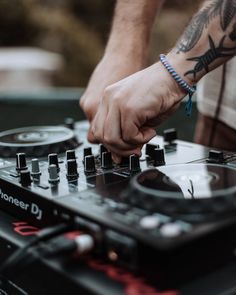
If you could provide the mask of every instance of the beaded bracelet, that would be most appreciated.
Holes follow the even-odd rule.
[[[160,54],[160,60],[163,65],[174,79],[179,85],[179,86],[187,92],[189,96],[188,100],[185,107],[186,113],[189,117],[191,115],[192,109],[192,97],[196,90],[196,86],[192,86],[192,87],[185,81],[183,80],[169,63],[167,60],[165,55],[164,54]]]

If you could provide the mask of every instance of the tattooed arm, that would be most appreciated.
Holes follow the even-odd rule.
[[[142,145],[152,138],[155,134],[155,127],[168,117],[177,108],[180,101],[186,94],[177,84],[159,61],[151,66],[116,83],[106,88],[98,111],[91,127],[92,134],[98,141],[102,142],[112,151],[116,161],[120,161],[118,155],[126,156],[133,153],[140,154]],[[223,63],[236,54],[236,0],[207,0],[203,5],[198,12],[193,18],[183,35],[180,39],[177,44],[167,56],[169,63],[174,67],[178,74],[190,84],[194,84],[209,71]]]
[[[225,62],[230,58],[235,55],[236,51],[236,0],[208,0],[193,18],[189,25],[175,47],[168,56],[171,60],[175,59],[176,64],[180,63],[182,69],[181,74],[191,83],[195,83],[208,72]]]

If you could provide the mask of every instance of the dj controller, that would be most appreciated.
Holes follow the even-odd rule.
[[[68,120],[65,126],[40,126],[16,129],[0,133],[0,209],[12,215],[23,219],[38,227],[45,227],[63,222],[73,225],[73,227],[90,235],[94,245],[90,254],[147,276],[152,280],[158,279],[165,285],[177,285],[197,275],[211,270],[234,259],[236,245],[236,153],[209,149],[203,146],[179,140],[175,129],[167,129],[162,136],[157,136],[143,147],[142,156],[132,155],[127,158],[123,158],[120,164],[115,164],[112,160],[112,154],[102,145],[93,145],[87,142],[88,121],[76,122]]]

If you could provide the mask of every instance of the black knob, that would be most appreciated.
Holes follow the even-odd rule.
[[[77,164],[76,159],[69,159],[67,162],[67,178],[70,179],[74,179],[78,178],[79,175],[77,169]]]
[[[17,153],[16,156],[16,170],[19,171],[26,170],[27,168],[26,160],[26,156],[25,153]]]
[[[56,165],[57,169],[57,172],[61,171],[60,170],[58,160],[58,155],[55,153],[51,153],[53,154],[49,154],[48,157],[48,163],[49,167],[52,165]]]
[[[224,155],[223,151],[211,150],[210,149],[208,159],[207,161],[211,163],[223,163],[224,161]]]
[[[90,147],[86,147],[88,148],[84,148],[83,153],[83,159],[84,161],[86,156],[91,156],[92,154],[92,148]]]
[[[31,178],[30,171],[26,170],[22,170],[24,171],[20,171],[20,182],[22,186],[30,186],[32,181]]]
[[[113,167],[112,157],[111,152],[103,152],[102,155],[102,165],[101,165],[103,169],[112,169]]]
[[[90,156],[86,156],[84,162],[84,171],[87,173],[92,173],[96,172],[95,161],[95,159],[93,155],[88,155]]]
[[[64,125],[68,128],[73,130],[75,126],[74,127],[75,123],[75,122],[73,118],[67,117],[69,118],[65,118],[64,123]]]
[[[131,174],[133,174],[137,173],[141,171],[140,167],[140,163],[139,156],[137,155],[131,155],[129,158],[129,170]]]
[[[174,128],[169,128],[171,129],[167,129],[163,131],[163,133],[164,141],[170,143],[177,139],[177,130]]]
[[[159,145],[151,144],[146,144],[145,150],[145,154],[151,158],[152,160],[154,157],[154,150],[157,148],[159,148]]]
[[[51,183],[55,183],[59,182],[59,178],[58,173],[57,166],[53,164],[51,164],[48,169],[49,173],[49,180],[47,180]]]
[[[66,159],[67,161],[71,159],[76,159],[76,157],[75,150],[67,150],[66,153]]]
[[[39,165],[39,160],[37,159],[32,159],[31,164],[31,173],[32,177],[37,177],[41,175],[41,173]]]
[[[100,143],[99,151],[99,155],[100,159],[102,159],[102,155],[104,152],[108,152],[107,148],[103,145],[101,144]]]
[[[154,154],[153,161],[154,159],[153,165],[156,166],[160,166],[165,165],[165,158],[164,149],[162,148],[158,148],[154,150]]]

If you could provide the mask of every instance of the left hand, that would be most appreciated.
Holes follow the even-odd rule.
[[[172,114],[178,106],[180,101],[185,95],[183,91],[173,79],[160,62],[149,67],[130,76],[106,88],[102,99],[99,106],[98,111],[91,126],[91,130],[94,138],[105,145],[114,155],[126,156],[133,154],[141,155],[141,150],[143,145],[156,135],[155,127]],[[115,161],[119,159],[115,156]]]

